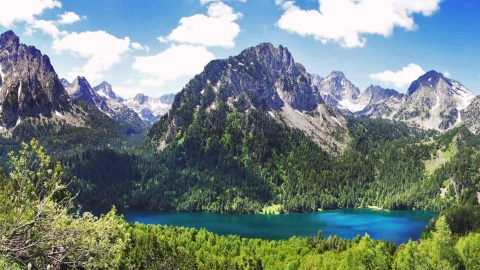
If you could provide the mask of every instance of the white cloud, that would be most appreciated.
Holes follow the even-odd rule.
[[[103,72],[108,70],[121,61],[122,56],[130,50],[130,39],[127,37],[120,39],[104,31],[98,31],[94,32],[70,33],[61,38],[53,40],[53,48],[58,54],[64,51],[68,52],[77,57],[85,58],[87,61],[83,67],[76,67],[71,70],[69,76],[72,77],[79,75],[85,76],[88,80],[95,80],[101,77]]]
[[[396,72],[390,71],[386,71],[379,73],[369,74],[369,78],[381,81],[387,85],[393,85],[396,87],[401,88],[409,85],[415,80],[426,73],[419,65],[412,63],[407,66],[402,68],[402,70]]]
[[[58,21],[59,24],[71,24],[75,22],[79,21],[86,18],[85,16],[81,17],[75,13],[73,12],[66,12],[63,14],[59,15],[60,19]]]
[[[442,0],[417,0],[413,1],[399,0],[318,0],[319,4],[319,10],[303,10],[292,1],[275,0],[275,3],[283,9],[284,13],[277,23],[278,27],[289,32],[298,34],[302,36],[312,36],[320,42],[325,43],[333,41],[339,44],[343,47],[351,48],[356,47],[363,47],[367,40],[364,35],[380,35],[387,37],[391,35],[396,27],[411,31],[416,30],[417,26],[414,21],[413,14],[419,13],[425,16],[429,16],[435,13],[439,9],[439,5]]]
[[[210,61],[214,59],[214,55],[203,46],[181,45],[172,45],[170,48],[156,55],[143,57],[135,57],[133,68],[146,76],[140,82],[141,86],[162,86],[165,82],[165,81],[178,79],[184,76],[192,76],[201,72],[206,64]]]
[[[133,50],[137,50],[140,51],[144,50],[148,52],[150,48],[149,47],[145,45],[146,46],[139,44],[141,43],[134,42],[133,41],[130,45]]]
[[[49,35],[55,38],[59,37],[61,33],[58,28],[53,21],[39,20],[35,20],[32,24],[27,27],[27,32],[30,33],[34,32],[36,29],[40,30],[44,33]]]
[[[41,14],[44,10],[62,6],[60,1],[56,0],[2,0],[0,8],[0,25],[8,28],[12,26],[15,22],[33,22],[35,16]]]
[[[173,41],[182,43],[186,43],[194,45],[200,45],[208,47],[215,46],[230,48],[235,46],[234,40],[240,32],[240,26],[235,21],[240,18],[241,18],[242,14],[236,12],[229,6],[221,2],[214,2],[209,5],[207,15],[201,14],[197,14],[189,17],[185,17],[180,20],[179,26],[172,31],[167,37],[159,37],[159,42]]]
[[[449,78],[451,74],[450,73],[449,71],[444,71],[443,74],[445,77]]]

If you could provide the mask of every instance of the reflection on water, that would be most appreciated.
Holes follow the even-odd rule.
[[[275,215],[254,215],[199,213],[185,213],[179,212],[167,213],[144,210],[118,210],[119,214],[123,214],[126,220],[130,222],[138,222],[148,224],[156,224],[182,226],[184,227],[205,228],[210,231],[223,235],[233,234],[251,238],[276,239],[287,239],[293,236],[316,236],[318,230],[322,230],[324,236],[335,235],[344,238],[353,238],[359,234],[363,236],[366,232],[374,239],[385,239],[399,244],[406,242],[410,239],[415,240],[419,239],[424,228],[432,218],[436,216],[436,212],[416,210],[404,211],[379,211],[367,209],[340,209],[342,210],[326,211],[311,213]],[[83,211],[91,211],[97,215],[108,212],[108,208],[84,208]]]

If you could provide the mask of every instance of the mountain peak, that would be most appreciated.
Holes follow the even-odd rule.
[[[49,117],[55,112],[60,112],[69,110],[68,96],[61,84],[55,71],[50,62],[49,58],[34,47],[21,44],[18,36],[12,31],[8,31],[0,35],[0,50],[7,53],[0,54],[1,77],[0,100],[0,126],[8,128],[13,128],[19,123],[19,119],[25,117],[38,117],[42,116]]]
[[[144,103],[148,100],[148,96],[145,95],[141,93],[137,94],[134,98],[134,100],[139,102],[140,105]]]
[[[108,99],[113,99],[123,103],[124,99],[116,95],[113,90],[111,85],[108,82],[104,81],[102,83],[94,87],[93,90],[99,94],[100,95]]]
[[[437,85],[438,85],[440,81],[444,81],[448,84],[451,84],[448,79],[443,76],[443,74],[438,72],[434,70],[430,70],[423,75],[421,76],[411,84],[407,91],[407,95],[411,96],[414,93],[420,88],[423,86],[431,89],[435,89]]]
[[[11,44],[19,45],[17,44],[21,43],[19,41],[19,37],[12,31],[10,30],[0,35],[0,47],[5,47]]]
[[[331,72],[327,77],[327,78],[331,78],[338,77],[345,78],[345,76],[343,72],[334,70],[334,71]]]

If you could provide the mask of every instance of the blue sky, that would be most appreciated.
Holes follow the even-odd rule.
[[[334,70],[343,71],[348,79],[363,91],[371,83],[405,92],[411,82],[425,72],[433,69],[459,81],[476,94],[480,94],[480,27],[480,1],[461,0],[311,0],[295,1],[273,0],[227,0],[223,1],[201,0],[98,0],[3,0],[0,12],[0,31],[13,30],[25,44],[33,45],[49,56],[59,76],[72,80],[78,75],[85,76],[93,86],[105,80],[112,84],[116,93],[127,98],[142,92],[154,97],[177,92],[212,59],[220,59],[240,53],[243,49],[264,42],[270,42],[276,46],[281,44],[289,49],[297,62],[302,63],[308,71],[324,77]]]

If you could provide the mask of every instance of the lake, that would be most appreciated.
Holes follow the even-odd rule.
[[[435,212],[419,210],[397,211],[387,211],[364,209],[344,209],[311,213],[271,215],[227,214],[173,212],[169,213],[144,210],[136,210],[124,209],[117,212],[123,215],[128,222],[138,222],[148,224],[172,225],[185,227],[204,228],[212,232],[222,235],[234,234],[250,238],[258,238],[274,240],[287,239],[293,236],[316,236],[318,230],[322,230],[324,238],[330,235],[337,235],[342,238],[355,238],[359,233],[362,237],[367,232],[372,239],[393,241],[397,244],[404,243],[410,239],[415,240],[419,239],[424,228],[432,218],[439,214]],[[90,211],[96,214],[106,213],[109,209],[103,208],[84,208],[85,211]]]

